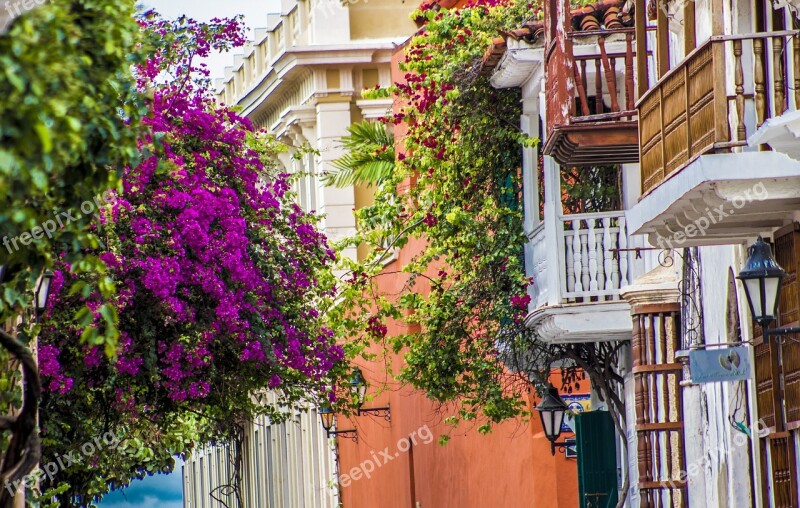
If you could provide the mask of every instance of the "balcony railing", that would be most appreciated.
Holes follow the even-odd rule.
[[[564,215],[542,223],[532,232],[532,268],[534,285],[532,298],[536,308],[552,305],[619,300],[619,289],[630,282],[627,254],[617,255],[628,247],[624,211],[611,212]]]
[[[638,161],[637,129],[635,104],[634,67],[635,50],[632,28],[618,28],[583,32],[571,32],[558,35],[568,40],[560,44],[555,41],[546,51],[546,66],[548,78],[547,111],[547,131],[544,153],[550,155],[560,163],[569,165],[622,163]]]
[[[635,53],[633,46],[633,29],[616,29],[612,33],[624,34],[625,52],[606,52],[605,39],[609,34],[604,31],[598,31],[597,43],[598,53],[575,55],[574,76],[576,95],[580,108],[572,107],[573,122],[590,121],[613,121],[625,118],[632,119],[636,114],[634,107],[634,79],[633,64]],[[583,37],[590,37],[595,33],[579,32],[570,34],[570,38]],[[610,111],[605,111],[603,97],[608,97]],[[590,105],[589,97],[593,98],[594,104]],[[624,65],[620,68],[617,63],[621,61]]]
[[[664,75],[640,100],[637,107],[639,112],[642,192],[646,193],[682,169],[701,154],[727,152],[747,144],[747,138],[768,118],[779,116],[793,104],[800,105],[800,41],[795,30],[735,35],[714,36],[693,51],[677,66]]]

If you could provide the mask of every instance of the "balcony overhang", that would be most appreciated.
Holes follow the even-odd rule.
[[[591,121],[592,117],[583,117],[589,121],[577,121],[573,118],[572,123],[555,126],[543,149],[544,154],[552,156],[559,164],[570,165],[592,165],[634,163],[639,162],[638,125],[638,120],[603,121],[600,117],[608,115],[594,115],[598,121]]]
[[[545,342],[555,344],[630,340],[632,331],[632,322],[629,304],[623,300],[612,302],[599,302],[572,304],[539,308],[530,313],[526,320],[526,325],[536,330],[539,337]]]
[[[542,74],[542,70],[544,58],[544,50],[540,44],[535,45],[529,44],[521,40],[519,41],[509,38],[506,42],[507,48],[499,62],[496,66],[490,78],[490,82],[494,88],[510,88],[519,87],[532,78]]]
[[[761,126],[748,140],[749,146],[757,146],[763,144],[767,144],[775,151],[783,153],[796,160],[800,160],[800,110],[793,110],[785,113],[779,117],[767,119]]]
[[[800,162],[782,153],[771,151],[752,151],[748,152],[702,155],[641,198],[639,203],[626,212],[628,227],[632,234],[646,234],[652,246],[671,248],[739,243],[750,240],[756,235],[782,225],[791,220],[800,206]]]

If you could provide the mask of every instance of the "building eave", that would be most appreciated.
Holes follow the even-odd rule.
[[[598,302],[569,304],[541,307],[536,309],[528,315],[525,322],[527,326],[535,330],[538,336],[545,342],[555,344],[629,340],[631,338],[632,324],[630,316],[630,305],[624,301]]]
[[[508,40],[505,52],[495,67],[490,79],[492,86],[496,88],[508,88],[519,87],[537,74],[541,74],[543,69],[544,51],[543,47],[531,45],[523,41]]]
[[[742,243],[791,221],[800,206],[800,162],[782,153],[771,151],[749,151],[741,153],[714,154],[701,156],[644,196],[626,214],[629,230],[634,234],[647,234],[651,245],[665,247],[685,247]]]
[[[270,67],[265,75],[244,92],[237,102],[243,109],[243,114],[249,117],[267,109],[281,97],[280,88],[293,85],[301,75],[314,66],[330,66],[374,64],[390,64],[391,55],[397,44],[393,42],[383,42],[376,44],[356,44],[296,47],[283,52]]]

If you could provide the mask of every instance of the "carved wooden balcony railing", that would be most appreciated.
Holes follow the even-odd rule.
[[[714,36],[694,50],[677,66],[669,71],[641,97],[637,107],[639,113],[642,190],[646,194],[702,154],[725,152],[747,144],[746,139],[768,118],[779,116],[789,108],[790,103],[800,104],[800,41],[795,30],[735,35]]]
[[[623,211],[565,215],[545,221],[533,231],[532,240],[534,292],[533,299],[535,307],[573,303],[605,301],[618,301],[620,288],[630,283],[628,256],[617,256],[618,249],[627,249],[627,235]]]
[[[553,44],[548,47],[546,56],[547,84],[547,130],[544,152],[563,164],[574,165],[595,164],[612,164],[638,161],[637,113],[635,109],[634,66],[635,51],[632,27],[558,34],[567,39],[567,44]]]

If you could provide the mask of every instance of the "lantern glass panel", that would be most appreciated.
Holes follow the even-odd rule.
[[[35,300],[35,304],[37,311],[42,312],[46,308],[49,295],[50,285],[53,276],[52,272],[47,271],[40,278],[36,288]]]
[[[775,318],[777,313],[777,307],[780,293],[781,277],[767,277],[764,282],[765,286],[765,306],[764,308],[766,315]]]
[[[322,422],[323,427],[327,432],[333,427],[334,419],[334,414],[330,408],[321,408],[319,412]]]

